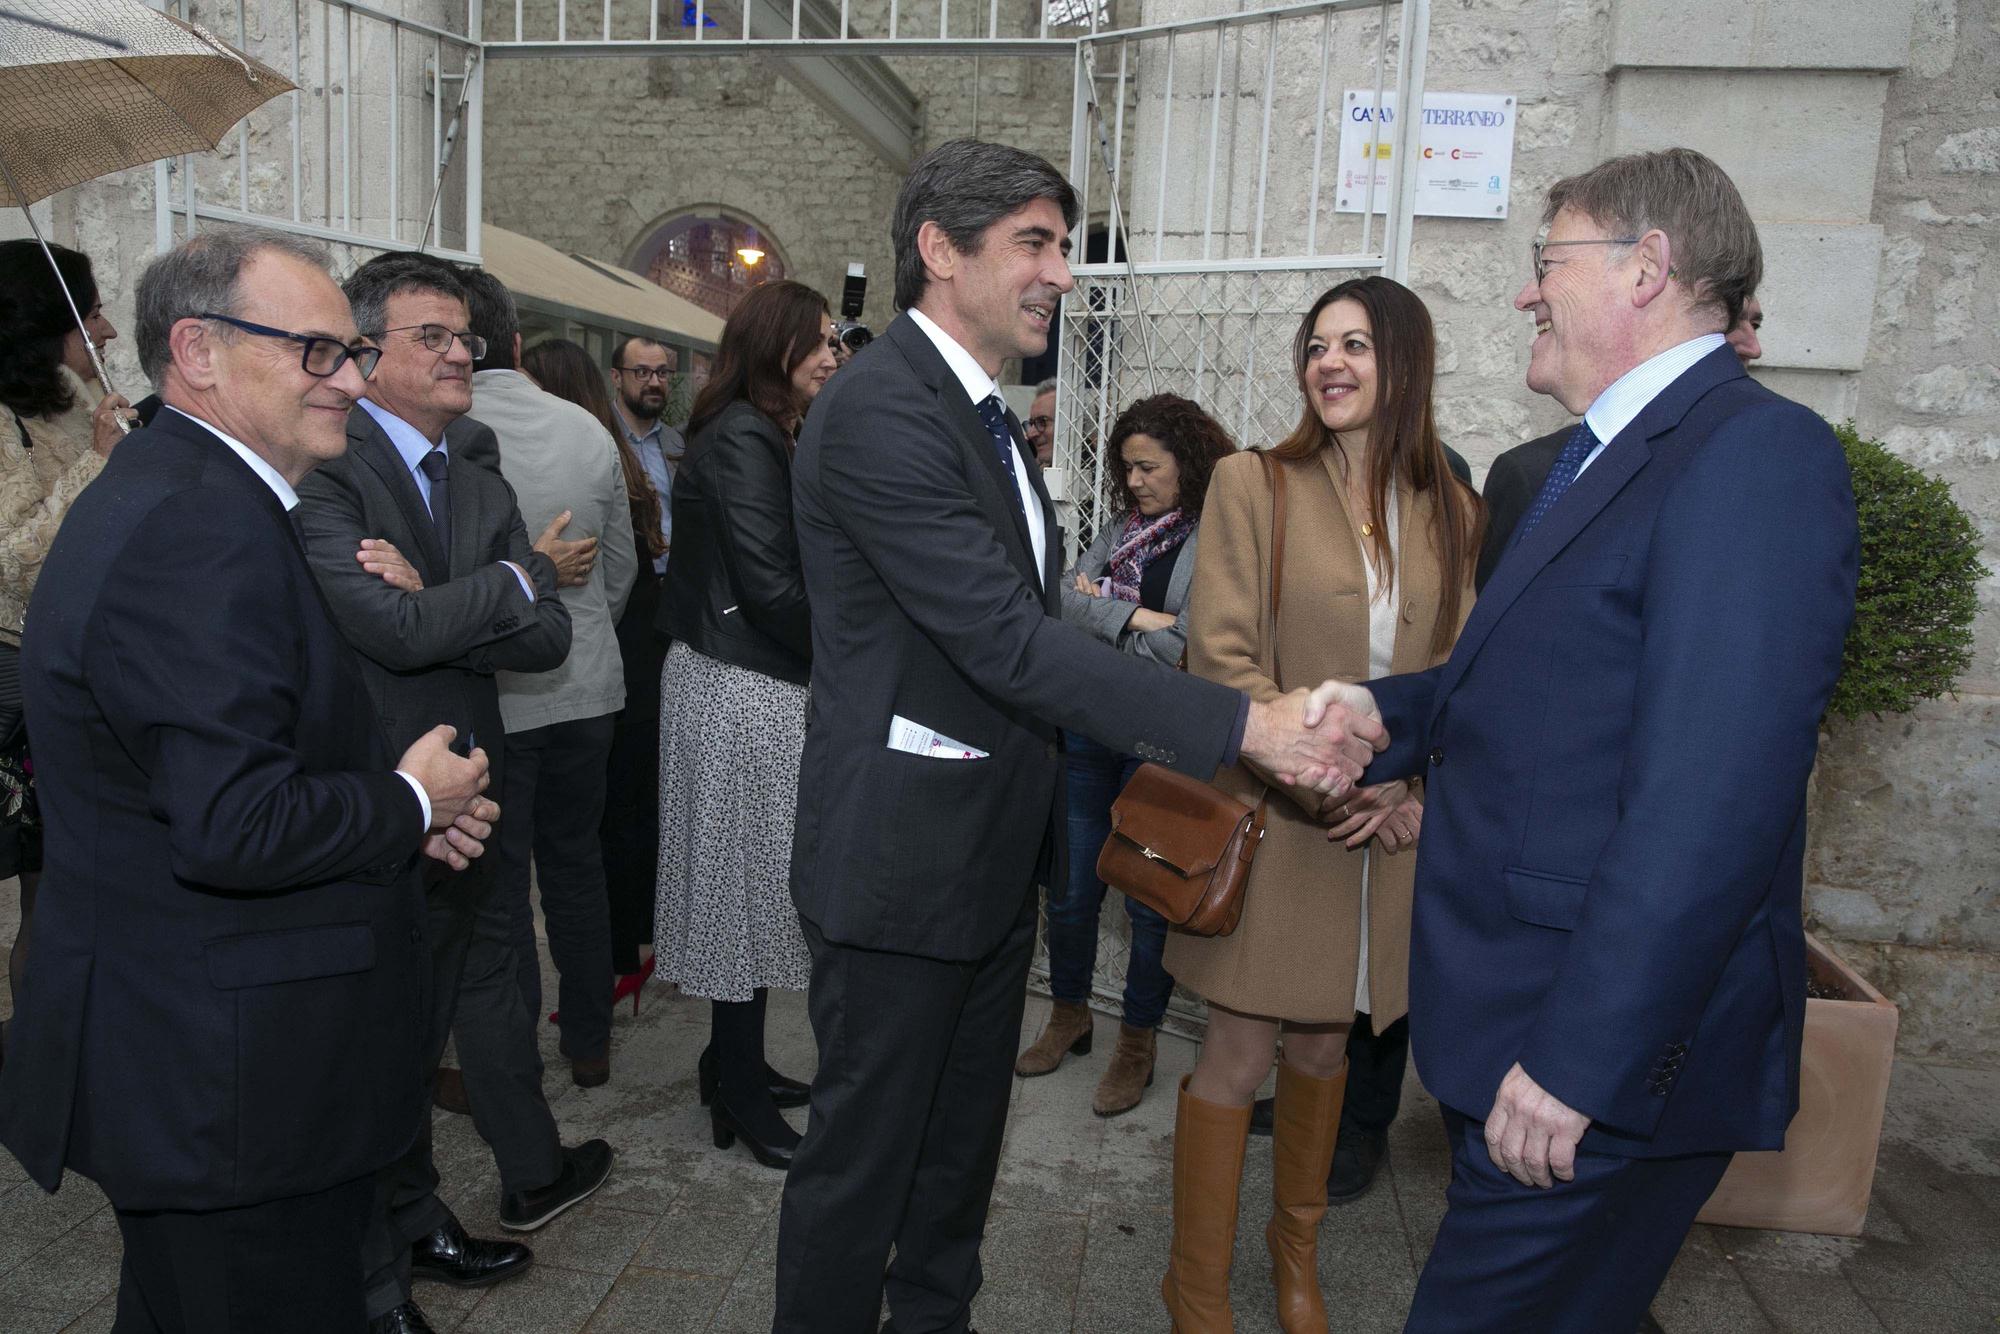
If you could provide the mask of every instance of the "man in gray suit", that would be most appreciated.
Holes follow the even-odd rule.
[[[368,262],[345,285],[358,328],[384,350],[365,397],[349,414],[347,454],[323,466],[301,487],[300,524],[314,572],[344,636],[363,658],[364,679],[391,744],[442,720],[498,757],[502,730],[494,675],[499,670],[544,671],[562,664],[572,632],[553,561],[532,549],[509,487],[496,471],[451,460],[478,426],[469,420],[471,354],[463,289],[450,270],[431,260],[393,253]],[[520,1231],[538,1226],[603,1183],[611,1152],[601,1140],[565,1149],[541,1090],[534,1020],[519,992],[512,945],[490,858],[457,875],[433,873],[426,883],[432,965],[430,1013],[410,1018],[424,1027],[424,1077],[431,1078],[457,1013],[460,1058],[476,1125],[495,1153],[501,1177],[501,1222]],[[383,1174],[364,1256],[371,1328],[395,1333],[430,1329],[408,1293],[411,1273],[462,1286],[486,1285],[522,1271],[532,1259],[525,1246],[470,1238],[439,1199],[426,1119],[409,1152]]]
[[[604,426],[584,408],[543,390],[520,371],[519,320],[511,293],[490,273],[465,273],[472,329],[485,347],[474,363],[473,408],[498,439],[500,468],[528,522],[558,524],[574,540],[595,540],[599,558],[584,581],[559,592],[571,615],[573,638],[568,658],[556,671],[500,674],[500,707],[506,731],[502,801],[512,816],[498,833],[501,894],[512,919],[524,995],[532,1015],[541,1013],[541,978],[530,897],[531,861],[547,928],[549,950],[559,974],[560,1048],[579,1087],[595,1087],[608,1081],[613,967],[601,828],[615,718],[626,699],[623,664],[614,626],[632,589],[637,560],[619,451]]]

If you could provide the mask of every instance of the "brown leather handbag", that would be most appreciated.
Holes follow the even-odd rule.
[[[1225,936],[1234,932],[1240,918],[1253,859],[1264,833],[1269,790],[1254,809],[1203,782],[1151,763],[1141,765],[1112,805],[1110,833],[1096,863],[1098,879],[1160,913],[1174,929],[1200,936]],[[1286,487],[1284,469],[1267,456],[1260,456],[1271,481],[1273,495],[1270,594],[1272,673],[1276,681],[1276,631],[1284,548]]]

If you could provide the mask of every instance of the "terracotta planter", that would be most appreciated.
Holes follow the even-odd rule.
[[[1817,990],[1838,992],[1844,999],[1808,998],[1804,1029],[1799,1112],[1789,1127],[1783,1151],[1738,1154],[1697,1221],[1710,1224],[1851,1236],[1861,1234],[1870,1196],[1899,1020],[1898,1009],[1811,934],[1806,935],[1808,972]]]

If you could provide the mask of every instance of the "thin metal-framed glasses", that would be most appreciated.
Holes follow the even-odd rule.
[[[614,370],[639,382],[650,381],[664,385],[675,373],[671,367],[663,365],[658,367],[636,366],[614,366]]]
[[[1532,271],[1538,284],[1546,278],[1548,267],[1543,256],[1546,249],[1564,246],[1595,245],[1625,245],[1636,244],[1642,237],[1617,237],[1613,238],[1591,238],[1557,241],[1538,240],[1531,242]]]
[[[302,345],[301,367],[308,374],[318,378],[327,378],[337,373],[342,366],[351,359],[363,380],[370,378],[382,355],[382,349],[359,344],[351,346],[331,337],[301,334],[247,321],[215,312],[203,312],[197,319],[220,322],[255,335],[292,341]]]
[[[428,351],[441,356],[449,352],[454,339],[463,344],[472,360],[477,361],[486,357],[487,343],[484,338],[466,331],[454,331],[443,325],[427,323],[381,330],[372,336],[380,338],[392,333],[414,331],[418,332],[418,340]]]

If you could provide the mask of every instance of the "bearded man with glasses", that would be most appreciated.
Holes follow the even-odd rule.
[[[315,575],[341,631],[363,658],[363,678],[392,745],[414,727],[445,720],[493,754],[493,788],[499,791],[505,765],[496,672],[549,672],[569,653],[572,630],[555,560],[532,548],[512,491],[494,468],[469,463],[465,453],[491,432],[470,417],[472,359],[486,348],[470,331],[465,292],[453,268],[435,259],[387,253],[364,264],[344,285],[358,326],[381,351],[366,393],[345,417],[345,452],[301,488],[300,524]],[[466,871],[425,877],[430,971],[427,1007],[399,1021],[423,1033],[420,1076],[428,1090],[454,1022],[464,1086],[476,1127],[494,1152],[500,1175],[499,1220],[510,1229],[529,1231],[595,1190],[610,1173],[611,1151],[601,1139],[565,1149],[543,1093],[535,1018],[520,990],[513,942],[492,856]],[[406,1153],[381,1175],[363,1255],[371,1331],[411,1332],[431,1329],[410,1294],[413,1275],[458,1286],[487,1285],[523,1272],[533,1257],[518,1243],[470,1238],[439,1197],[427,1115]]]

